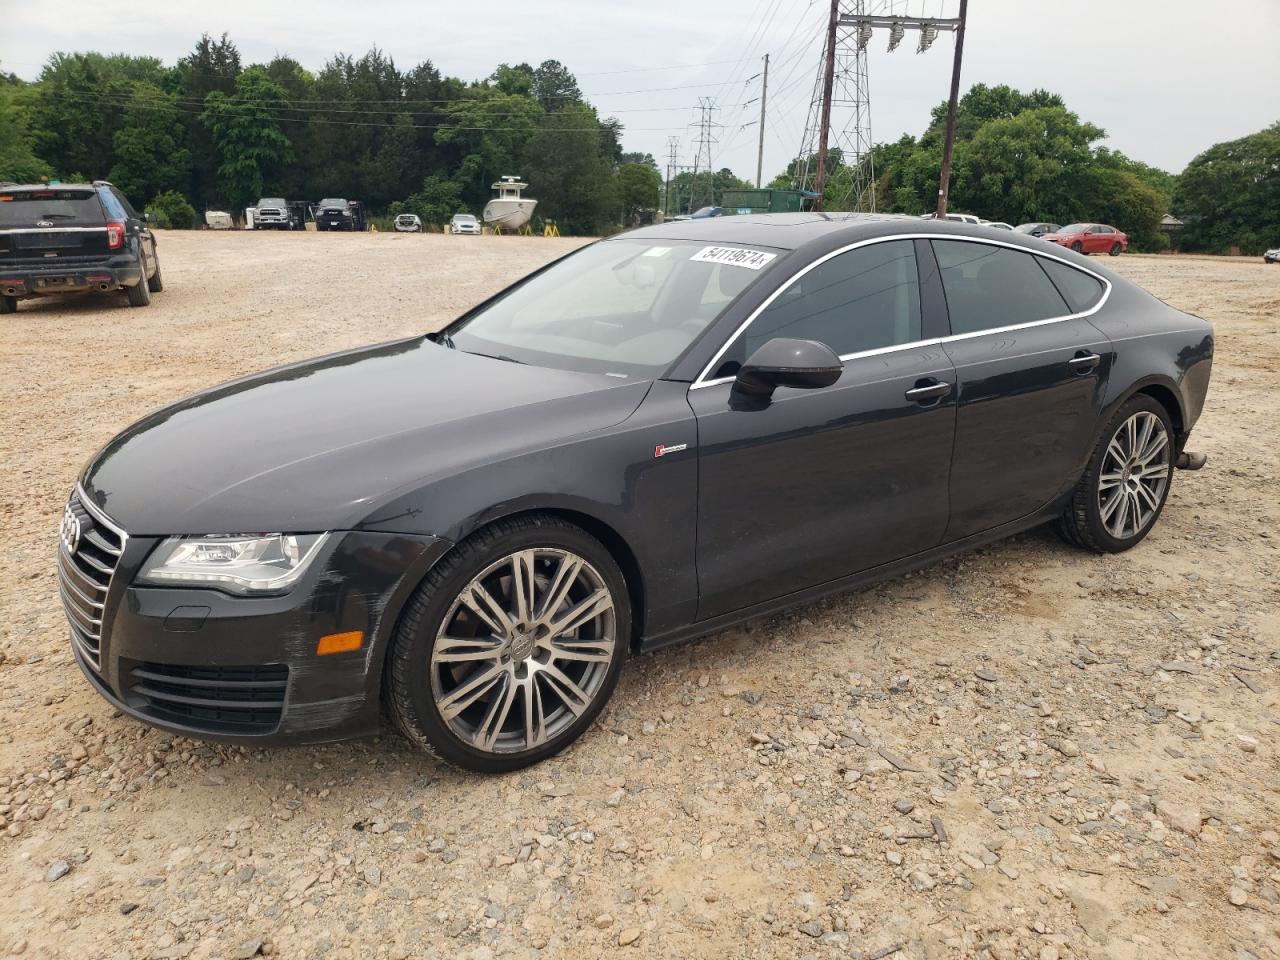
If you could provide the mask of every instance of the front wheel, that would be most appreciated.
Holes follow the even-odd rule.
[[[605,547],[582,529],[551,516],[536,514],[495,523],[459,544],[426,578],[411,600],[392,641],[387,671],[390,711],[405,736],[429,752],[462,767],[481,772],[504,772],[531,765],[564,749],[588,728],[615,688],[627,653],[631,627],[628,591],[621,570]]]
[[[1072,250],[1078,253],[1083,253],[1083,245],[1080,241],[1076,241],[1071,244]]]
[[[1122,250],[1120,242],[1114,242],[1109,251],[1109,255],[1113,257],[1119,256]]]
[[[153,275],[147,281],[148,288],[151,293],[162,292],[164,287],[160,264],[158,258],[154,260],[155,268]]]
[[[1141,393],[1123,404],[1104,432],[1064,514],[1058,522],[1059,533],[1069,542],[1102,553],[1118,553],[1135,546],[1151,531],[1167,500],[1173,471],[1173,431],[1167,410],[1155,399]]]

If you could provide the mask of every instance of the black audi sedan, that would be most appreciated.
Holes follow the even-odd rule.
[[[256,743],[324,741],[372,733],[387,716],[416,744],[466,768],[510,770],[555,754],[584,732],[611,695],[628,656],[865,583],[1052,521],[1068,541],[1094,551],[1122,552],[1147,536],[1166,502],[1175,467],[1202,464],[1185,446],[1205,401],[1214,344],[1211,327],[1072,252],[981,226],[877,216],[784,214],[714,218],[645,228],[579,248],[482,303],[438,333],[334,354],[220,385],[139,420],[92,458],[79,477],[62,522],[58,578],[78,664],[98,691],[125,713],[179,734]]]

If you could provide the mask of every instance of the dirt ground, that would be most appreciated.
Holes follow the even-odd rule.
[[[78,468],[133,418],[201,387],[271,365],[427,329],[579,241],[428,236],[163,233],[160,247],[167,287],[147,310],[128,309],[121,296],[26,304],[0,324],[0,541],[8,566],[0,588],[0,954],[39,958],[491,958],[697,957],[1026,958],[1280,958],[1280,527],[1280,269],[1250,260],[1126,257],[1105,262],[1174,304],[1211,319],[1219,336],[1209,403],[1191,444],[1211,457],[1205,471],[1177,474],[1164,517],[1144,544],[1124,556],[1094,557],[1038,531],[895,580],[632,662],[599,725],[567,754],[516,776],[481,777],[434,765],[393,736],[332,747],[261,751],[209,746],[160,733],[118,715],[88,687],[72,660],[53,579],[56,525]]]

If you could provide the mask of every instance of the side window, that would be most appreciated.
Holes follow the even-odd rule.
[[[1094,306],[1100,300],[1104,290],[1103,283],[1089,274],[1056,260],[1037,257],[1038,261],[1074,313],[1084,312]]]
[[[116,196],[113,191],[105,189],[99,189],[98,194],[109,219],[121,221],[128,219],[129,215]]]
[[[1064,316],[1071,312],[1032,254],[997,245],[955,240],[932,240],[932,245],[938,261],[949,313],[952,336]]]
[[[913,244],[908,240],[893,240],[854,249],[823,262],[797,279],[750,324],[740,341],[726,356],[741,363],[765,342],[778,336],[820,341],[842,356],[858,352],[920,340],[921,320],[919,282]]]
[[[115,197],[127,215],[131,219],[140,219],[138,215],[125,196],[113,187],[109,192]]]

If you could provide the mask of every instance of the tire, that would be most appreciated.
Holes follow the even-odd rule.
[[[0,295],[0,315],[16,313],[18,300],[15,296]]]
[[[154,293],[163,291],[164,287],[160,264],[157,257],[155,260],[155,270],[151,278],[147,279],[147,284],[149,292]]]
[[[145,268],[143,268],[143,278],[137,283],[132,286],[126,287],[128,302],[131,307],[143,307],[149,305],[151,301],[151,293],[147,282],[145,278]]]
[[[1160,403],[1148,395],[1138,394],[1121,406],[1104,431],[1062,517],[1057,522],[1058,533],[1070,543],[1100,553],[1118,553],[1130,549],[1144,539],[1156,523],[1167,500],[1174,468],[1174,433],[1168,413]],[[1145,470],[1145,476],[1132,473],[1135,464]]]
[[[1120,242],[1114,242],[1109,251],[1109,255],[1113,257],[1119,256],[1122,250]]]
[[[587,730],[616,687],[630,641],[631,613],[626,581],[608,549],[580,528],[549,515],[532,514],[494,523],[460,543],[427,576],[408,602],[389,649],[385,685],[391,716],[408,739],[431,754],[466,769],[490,774],[527,767],[563,750]],[[529,579],[523,617],[516,585],[516,569]],[[566,625],[566,618],[583,605],[576,623]],[[498,604],[496,610],[475,597],[485,596]],[[561,597],[546,609],[548,595]]]
[[[1083,245],[1081,241],[1076,241],[1072,243],[1070,248],[1074,251],[1078,253],[1083,253]]]

